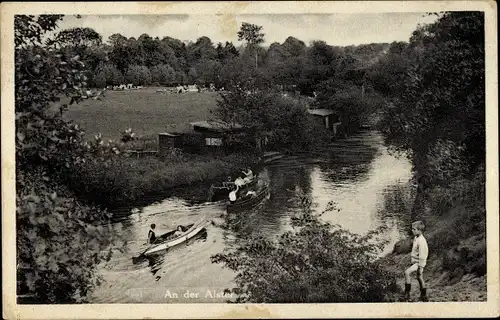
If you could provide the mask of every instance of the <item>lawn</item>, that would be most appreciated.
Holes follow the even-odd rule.
[[[79,124],[85,129],[87,137],[100,132],[104,139],[119,139],[122,131],[130,128],[140,136],[156,137],[157,133],[168,131],[169,125],[176,124],[185,124],[191,122],[205,120],[211,118],[210,110],[216,108],[217,93],[209,92],[190,92],[183,94],[163,94],[156,92],[157,88],[147,88],[139,90],[123,91],[107,91],[102,100],[87,99],[79,103],[70,106],[64,117],[72,120]]]

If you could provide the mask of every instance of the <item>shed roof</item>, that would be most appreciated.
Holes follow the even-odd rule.
[[[193,122],[190,124],[195,128],[199,128],[214,131],[220,132],[231,131],[241,131],[244,127],[239,124],[234,124],[234,125],[224,122],[216,120],[211,120],[207,121],[203,121]]]
[[[190,123],[179,123],[175,124],[170,124],[166,125],[166,132],[174,134],[188,133],[192,133],[194,132],[193,127]]]
[[[333,110],[329,109],[309,109],[308,112],[313,115],[327,116],[330,115],[335,114],[337,113]]]

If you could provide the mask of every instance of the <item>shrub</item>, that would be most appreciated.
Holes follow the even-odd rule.
[[[55,29],[62,16],[58,15],[46,15],[34,16],[16,15],[14,23],[15,29],[15,101],[16,123],[16,182],[17,280],[17,294],[31,297],[30,302],[41,303],[63,303],[84,301],[87,293],[95,284],[94,267],[102,258],[101,251],[109,242],[103,226],[97,226],[108,218],[107,213],[77,201],[75,196],[64,184],[64,179],[70,175],[72,168],[85,160],[85,155],[93,147],[83,142],[83,132],[78,126],[64,120],[61,116],[67,105],[62,105],[59,113],[54,113],[49,110],[51,103],[60,100],[62,96],[71,97],[81,97],[86,86],[84,73],[85,65],[74,52],[61,52],[49,38],[44,45],[42,39],[46,33]]]
[[[256,237],[243,240],[236,250],[227,250],[212,257],[212,262],[220,263],[237,272],[235,279],[237,287],[230,291],[238,295],[237,302],[267,303],[307,303],[330,302],[370,302],[385,301],[386,295],[397,291],[394,275],[385,270],[375,259],[382,245],[376,241],[378,232],[372,232],[364,236],[359,236],[342,229],[320,221],[318,216],[312,212],[310,200],[302,197],[303,213],[292,220],[293,230],[284,233],[275,239]]]
[[[107,247],[113,239],[105,230],[108,214],[98,209],[83,204],[75,199],[67,189],[55,182],[50,182],[50,178],[41,172],[29,173],[18,171],[17,218],[17,262],[18,296],[28,295],[31,301],[39,303],[63,303],[82,302],[86,301],[87,293],[99,283],[99,279],[94,276],[94,267],[100,260],[111,257],[106,253],[102,250]]]
[[[140,201],[144,196],[166,191],[170,188],[213,179],[222,175],[226,175],[239,168],[237,163],[229,161],[224,158],[216,159],[200,156],[185,154],[179,151],[174,151],[161,160],[155,157],[136,159],[128,157],[121,153],[115,155],[109,154],[105,156],[106,162],[99,157],[89,158],[77,166],[68,177],[68,183],[72,190],[83,198],[90,202],[110,209],[123,206],[127,206],[132,203]],[[185,166],[188,161],[190,166]]]

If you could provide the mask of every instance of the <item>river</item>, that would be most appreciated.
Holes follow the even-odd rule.
[[[274,236],[290,228],[289,219],[298,209],[291,200],[295,198],[298,190],[310,196],[317,205],[314,210],[323,211],[330,201],[334,201],[336,210],[326,212],[321,218],[355,233],[362,234],[381,226],[388,227],[382,236],[389,241],[381,255],[390,252],[393,246],[405,233],[408,223],[401,212],[387,209],[387,200],[395,188],[408,185],[411,174],[411,166],[407,159],[395,157],[389,154],[379,134],[372,131],[364,131],[348,138],[334,142],[326,152],[284,157],[263,167],[258,176],[267,181],[270,187],[270,197],[262,202],[258,207],[245,215],[244,221],[238,221],[238,229],[223,227],[225,208],[224,203],[209,203],[202,201],[206,195],[206,184],[188,190],[177,190],[166,198],[144,207],[137,208],[125,214],[113,224],[114,230],[129,242],[115,249],[111,261],[100,263],[98,270],[101,281],[89,298],[91,303],[222,303],[229,297],[222,294],[223,290],[234,286],[234,273],[221,265],[211,263],[211,256],[233,247],[238,238],[254,234]],[[154,260],[133,264],[131,258],[143,249],[151,222],[157,224],[157,234],[170,230],[181,224],[194,223],[203,215],[215,223],[208,226],[206,234],[174,249]]]

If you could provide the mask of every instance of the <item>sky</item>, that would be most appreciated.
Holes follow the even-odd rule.
[[[200,15],[177,14],[161,15],[84,15],[80,19],[70,15],[66,16],[59,26],[60,30],[76,27],[88,27],[93,29],[103,36],[103,41],[107,41],[110,35],[119,33],[126,37],[138,37],[145,33],[151,36],[161,38],[167,36],[184,41],[196,41],[199,37],[206,36],[210,38],[213,43],[231,41],[237,46],[237,32],[243,21],[264,27],[262,31],[265,35],[265,46],[275,42],[283,43],[288,36],[292,36],[308,44],[314,40],[322,40],[331,45],[343,46],[398,41],[408,41],[413,31],[421,24],[433,22],[436,18],[427,16],[422,12],[395,12],[393,13],[353,13],[323,14],[280,14]]]

